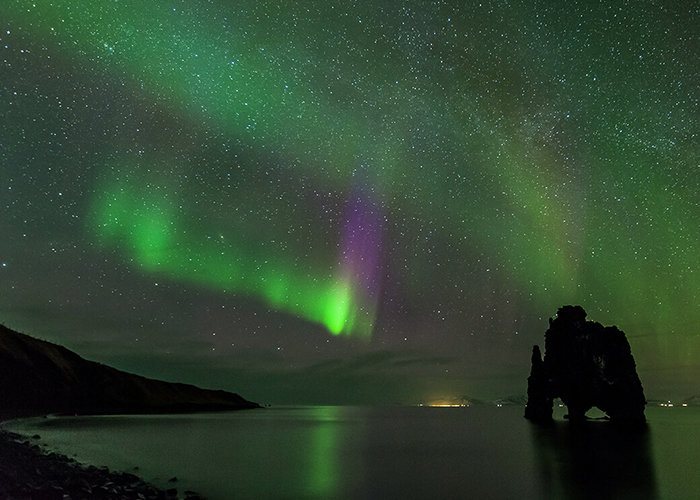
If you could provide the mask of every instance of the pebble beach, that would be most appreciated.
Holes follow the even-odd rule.
[[[133,473],[111,471],[107,468],[84,465],[69,457],[44,450],[40,445],[40,436],[36,435],[30,438],[4,430],[0,430],[0,500],[79,500],[83,499],[114,500],[205,500],[201,496],[191,491],[179,492],[176,486],[178,478],[174,477],[169,480],[173,487],[166,489],[160,489],[144,481]]]

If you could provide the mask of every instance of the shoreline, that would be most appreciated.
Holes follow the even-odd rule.
[[[112,500],[206,500],[200,495],[191,491],[186,491],[180,494],[175,486],[178,482],[175,477],[170,480],[174,487],[164,490],[156,487],[134,474],[126,472],[111,471],[106,467],[97,467],[93,465],[85,465],[69,457],[43,449],[35,442],[41,438],[37,435],[30,438],[0,427],[0,498],[9,498],[19,500],[74,500],[89,499]]]

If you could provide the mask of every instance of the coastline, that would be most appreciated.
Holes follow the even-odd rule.
[[[0,428],[0,498],[23,500],[74,500],[87,499],[114,500],[204,500],[203,496],[191,491],[186,491],[180,494],[175,486],[177,482],[176,478],[171,479],[173,487],[166,490],[160,489],[144,481],[133,473],[111,471],[107,468],[83,464],[69,457],[42,449],[38,444],[40,437],[37,435],[31,438]]]

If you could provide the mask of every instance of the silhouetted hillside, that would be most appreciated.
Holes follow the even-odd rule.
[[[149,413],[171,413],[205,411],[217,411],[258,408],[258,404],[246,400],[237,394],[227,392],[201,389],[192,385],[159,381],[124,372],[98,363],[86,360],[66,348],[21,334],[0,324],[0,417],[6,418],[53,413],[70,414]]]

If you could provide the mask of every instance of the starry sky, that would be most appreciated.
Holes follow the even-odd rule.
[[[461,2],[161,0],[5,0],[0,8],[0,323],[65,346],[90,359],[152,377],[231,390],[260,403],[410,403],[462,397],[490,398],[525,393],[532,344],[542,344],[548,318],[563,304],[582,304],[590,319],[621,328],[628,335],[648,398],[700,394],[700,126],[699,8],[692,2],[612,1]]]

